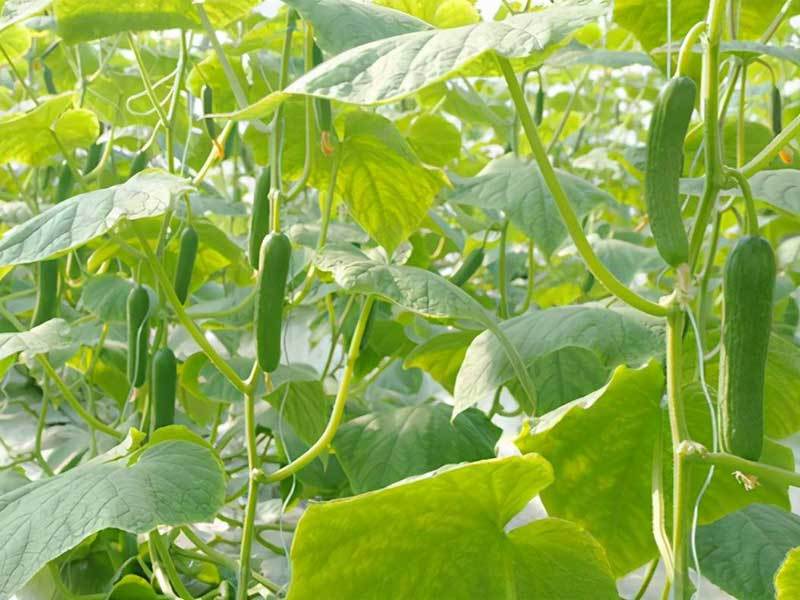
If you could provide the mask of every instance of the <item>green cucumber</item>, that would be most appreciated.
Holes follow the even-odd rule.
[[[177,385],[177,363],[174,353],[167,347],[163,347],[156,352],[153,357],[152,388],[154,411],[154,430],[174,424],[176,391]]]
[[[94,143],[88,148],[86,160],[83,171],[84,175],[91,173],[99,164],[103,154],[105,143]]]
[[[203,120],[207,133],[212,140],[216,140],[217,134],[216,125],[213,118],[206,116],[213,113],[213,92],[211,86],[204,85],[201,92],[204,117]]]
[[[58,259],[51,259],[37,263],[37,271],[38,281],[36,302],[31,325],[36,326],[41,324],[57,316],[60,300],[58,292],[59,282],[59,263]]]
[[[460,287],[467,283],[467,282],[478,269],[482,265],[485,255],[484,249],[482,247],[472,251],[464,260],[458,270],[449,277],[450,282]]]
[[[187,226],[181,235],[177,266],[176,267],[174,279],[174,290],[181,304],[184,304],[188,295],[195,261],[198,249],[198,236],[195,230],[191,226]]]
[[[67,199],[71,196],[72,190],[74,186],[74,176],[68,162],[64,160],[59,176],[54,199],[54,203],[57,204]]]
[[[291,243],[286,235],[279,233],[271,233],[265,237],[261,247],[257,283],[255,326],[256,347],[258,363],[264,372],[273,372],[280,362],[281,352],[282,317],[285,292],[291,257]]]
[[[259,256],[261,245],[269,229],[270,213],[270,203],[269,199],[270,183],[270,169],[268,165],[261,172],[257,178],[254,193],[248,243],[248,255],[250,263],[253,269],[258,269],[259,263]]]
[[[723,278],[723,295],[724,299],[719,376],[719,403],[722,447],[725,451],[749,460],[758,460],[761,454],[764,434],[764,413],[763,404],[766,364],[773,307],[773,294],[776,278],[775,255],[768,241],[758,236],[746,236],[740,240],[727,258]]]
[[[332,113],[330,100],[323,98],[315,98],[314,102],[317,124],[320,132],[330,132],[332,129]],[[319,47],[314,43],[313,50],[313,66],[316,67],[324,62],[324,57]]]
[[[694,107],[697,87],[691,78],[682,76],[669,81],[657,98],[649,128],[645,182],[645,201],[656,246],[660,254],[669,265],[676,267],[688,261],[689,253],[688,237],[682,220],[679,193],[679,183],[683,167],[683,146]]]
[[[54,95],[58,94],[57,89],[54,83],[52,70],[45,64],[43,67],[43,78],[48,95]]]
[[[143,286],[139,285],[132,289],[128,296],[127,303],[127,339],[128,343],[127,364],[127,374],[130,384],[137,388],[142,386],[146,380],[149,333],[148,317],[150,306],[150,299],[147,291]]]
[[[771,111],[772,129],[775,136],[779,135],[782,131],[782,100],[781,93],[778,87],[773,85],[771,95]]]
[[[544,108],[545,94],[542,86],[540,84],[536,97],[534,117],[534,121],[537,126],[541,124],[543,119]]]

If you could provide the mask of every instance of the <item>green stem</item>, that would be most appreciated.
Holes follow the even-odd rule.
[[[582,73],[566,106],[560,122],[545,152],[549,155],[554,149],[562,134],[581,89],[587,80],[591,70],[588,66]],[[522,119],[521,109],[512,92],[512,99],[517,106],[517,115]],[[503,67],[502,62],[509,62],[504,58],[498,56],[507,81],[508,81],[508,75]],[[509,63],[510,73],[514,76],[515,84],[514,88],[520,88],[519,84]],[[530,137],[523,121],[523,128],[530,139]],[[525,104],[525,112],[529,113],[526,102]],[[524,102],[524,94],[523,96],[523,104]]]
[[[237,600],[247,600],[250,575],[250,561],[257,508],[259,483],[256,474],[260,466],[260,458],[258,454],[256,435],[256,418],[255,414],[256,392],[259,370],[256,362],[246,383],[247,391],[244,396],[245,434],[249,473],[248,478],[248,495],[242,531],[239,562]]]
[[[774,157],[786,146],[795,139],[800,132],[800,114],[784,127],[784,128],[766,147],[741,168],[742,175],[750,177],[767,167]]]
[[[195,600],[183,583],[172,560],[167,547],[162,537],[157,529],[153,529],[148,535],[148,539],[151,549],[159,558],[159,562],[165,573],[173,589],[182,600]]]
[[[175,293],[172,283],[163,266],[150,247],[148,242],[137,226],[136,222],[130,222],[131,227],[139,239],[143,251],[147,258],[149,266],[162,289],[178,320],[204,352],[210,361],[230,382],[238,391],[244,394],[248,392],[247,386],[230,366],[214,349],[203,333],[188,315]]]
[[[106,424],[100,421],[86,410],[74,394],[55,370],[52,365],[44,354],[39,354],[36,358],[49,378],[50,377],[58,388],[71,408],[92,428],[102,432],[118,440],[124,439],[124,435]]]
[[[359,349],[373,303],[375,298],[370,296],[365,301],[362,307],[359,319],[352,337],[345,367],[327,426],[318,440],[304,453],[285,466],[270,474],[259,471],[257,475],[259,480],[266,483],[272,483],[280,481],[296,473],[311,462],[327,449],[337,431],[342,419],[349,392],[349,388],[356,362],[359,355]]]
[[[676,310],[670,314],[667,320],[667,394],[673,449],[673,534],[672,545],[674,569],[674,599],[679,600],[689,599],[690,587],[688,570],[689,566],[689,542],[691,514],[688,501],[689,497],[688,473],[685,467],[683,457],[679,450],[683,441],[689,438],[680,392],[680,382],[684,312]]]
[[[657,567],[659,563],[659,558],[655,558],[650,562],[643,578],[641,586],[633,600],[641,600],[644,596],[651,582],[656,571]]]
[[[722,469],[729,470],[733,473],[738,472],[754,475],[761,479],[768,481],[780,486],[800,487],[800,473],[754,461],[747,460],[734,455],[723,452],[706,452],[700,450],[695,446],[683,448],[684,458],[689,464],[699,464],[704,466],[712,464]]]
[[[741,168],[744,164],[746,159],[745,150],[746,152],[746,103],[747,77],[748,67],[746,62],[742,67],[739,96],[739,102],[737,124],[737,137],[736,144],[737,167]]]
[[[506,355],[518,380],[522,386],[528,399],[529,406],[525,407],[530,414],[535,415],[538,402],[538,396],[535,385],[532,380],[524,362],[516,348],[504,332],[501,325],[491,322],[487,322],[486,326],[497,338],[503,348]]]
[[[698,308],[698,329],[701,337],[704,336],[706,322],[708,317],[710,300],[710,295],[708,289],[718,249],[719,236],[721,228],[722,211],[717,211],[714,216],[714,220],[712,224],[712,234],[707,255],[700,280],[698,295],[699,299]]]
[[[29,98],[33,101],[34,105],[39,106],[39,102],[38,99],[19,72],[2,44],[0,44],[0,51],[11,69],[15,77],[21,85]]]
[[[147,95],[150,100],[152,105],[158,116],[161,124],[165,129],[169,128],[167,116],[156,95],[153,88],[148,74],[139,49],[132,32],[128,32],[127,35],[130,46],[134,54]]]
[[[669,313],[667,308],[638,295],[617,279],[605,265],[598,258],[581,228],[580,223],[559,180],[549,160],[526,102],[509,60],[498,56],[498,62],[508,85],[512,100],[518,110],[523,128],[545,181],[555,201],[563,221],[572,240],[581,256],[598,281],[619,299],[644,312],[655,316],[664,317]]]
[[[315,126],[314,111],[314,97],[306,95],[304,100],[305,136],[305,148],[304,167],[300,179],[295,182],[286,195],[286,202],[290,202],[304,189],[310,178],[314,162],[314,152],[313,151]],[[304,53],[305,73],[313,69],[313,47],[314,43],[313,30],[309,22],[305,20]]]
[[[498,275],[499,281],[499,289],[500,299],[498,309],[498,313],[501,319],[507,319],[509,314],[508,301],[508,285],[507,262],[507,242],[509,223],[507,218],[503,223],[501,230],[499,245]]]
[[[741,190],[745,200],[746,212],[746,229],[748,235],[757,235],[759,230],[758,220],[755,202],[750,184],[748,180],[740,171],[733,169],[726,169],[726,173],[733,177],[736,181]]]
[[[705,30],[706,25],[705,21],[700,21],[693,26],[686,35],[682,44],[679,52],[676,76],[688,73],[689,69],[689,63],[693,49],[699,38]]]

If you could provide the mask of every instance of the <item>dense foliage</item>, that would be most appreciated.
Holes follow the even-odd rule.
[[[5,0],[0,11],[0,394],[0,599],[460,599],[781,598],[800,596],[800,517],[792,511],[790,488],[800,486],[793,450],[800,414],[800,4],[790,0],[505,0],[494,15],[474,0],[205,0]]]

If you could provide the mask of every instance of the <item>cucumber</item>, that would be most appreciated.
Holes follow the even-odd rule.
[[[181,235],[177,266],[176,267],[174,279],[174,290],[181,304],[184,304],[187,299],[195,261],[198,249],[198,236],[195,230],[191,226],[187,226]]]
[[[537,126],[541,124],[543,119],[544,105],[545,98],[545,94],[542,86],[540,84],[536,97],[535,109],[534,114],[534,121]]]
[[[669,81],[657,98],[649,129],[645,178],[645,202],[650,221],[650,225],[658,251],[669,265],[676,267],[688,261],[689,251],[688,239],[681,215],[679,192],[679,182],[683,166],[683,146],[693,110],[696,94],[696,85],[690,77],[678,77]]]
[[[485,253],[482,247],[474,250],[466,257],[457,271],[450,276],[450,282],[460,287],[467,283],[467,282],[483,263]]]
[[[177,365],[174,353],[167,347],[163,347],[154,354],[153,361],[152,383],[154,411],[154,430],[174,424],[176,390],[177,384]]]
[[[279,233],[271,233],[265,237],[260,250],[259,270],[257,280],[255,328],[257,358],[260,368],[266,372],[273,372],[280,362],[281,350],[282,317],[285,291],[291,256],[291,243],[286,235]]]
[[[58,259],[51,259],[37,263],[37,270],[38,282],[36,302],[31,325],[34,327],[56,317],[60,301],[58,292],[59,274],[59,263]]]
[[[130,384],[137,388],[142,386],[146,379],[149,335],[148,316],[150,305],[149,295],[143,286],[139,285],[132,289],[128,296],[127,303],[127,338],[128,342],[127,365],[127,373]]]
[[[94,143],[88,148],[86,160],[83,171],[83,175],[90,173],[98,166],[104,151],[105,143]]]
[[[330,100],[323,98],[315,98],[314,102],[317,124],[320,132],[331,132],[332,128],[332,113]],[[313,59],[313,66],[316,67],[324,62],[323,54],[318,46],[314,44],[312,53]]]
[[[723,295],[724,299],[719,379],[719,400],[721,439],[723,450],[749,460],[758,460],[761,454],[764,434],[763,402],[766,364],[771,325],[776,269],[775,255],[769,243],[761,237],[747,236],[740,240],[727,258],[723,278]]]
[[[206,116],[213,113],[213,92],[210,86],[204,85],[201,92],[204,116],[203,120],[207,133],[212,140],[216,139],[217,135],[216,125],[213,119]]]
[[[782,99],[780,91],[778,87],[773,85],[772,87],[771,100],[771,111],[772,129],[775,136],[779,135],[782,131]]]
[[[67,161],[64,161],[62,168],[59,174],[54,200],[54,203],[57,204],[67,199],[71,196],[72,190],[74,186],[74,175]]]
[[[270,183],[270,169],[268,165],[262,170],[257,179],[254,192],[251,221],[250,226],[248,244],[248,255],[250,263],[253,269],[258,269],[259,265],[259,256],[261,245],[269,229],[270,213],[270,203],[269,199]]]
[[[45,64],[43,67],[43,78],[46,90],[48,94],[53,95],[58,94],[57,89],[54,83],[52,70]]]

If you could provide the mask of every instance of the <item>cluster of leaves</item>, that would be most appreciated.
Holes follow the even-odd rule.
[[[655,250],[642,203],[647,116],[689,28],[707,15],[706,0],[616,0],[613,14],[603,1],[505,2],[493,19],[482,20],[473,0],[289,0],[261,5],[255,0],[155,1],[6,0],[0,13],[0,159],[0,557],[0,598],[344,598],[618,598],[617,583],[632,598],[636,570],[658,559],[654,486],[670,506],[672,449],[665,396],[664,323],[616,300],[587,268],[519,119],[497,59],[510,61],[521,83],[558,178],[594,254],[623,286],[654,302],[673,291],[677,277]],[[738,31],[720,49],[727,70],[747,68],[746,95],[728,85],[721,130],[726,163],[756,165],[749,178],[765,236],[776,250],[779,271],[767,368],[764,464],[790,472],[795,462],[787,438],[800,431],[800,135],[788,140],[780,157],[758,158],[772,139],[770,93],[774,84],[784,92],[783,122],[797,122],[800,24],[790,1],[739,2]],[[706,489],[700,476],[692,480],[690,497],[698,497],[697,566],[706,578],[736,598],[793,598],[800,586],[800,527],[785,482],[764,479],[753,489],[718,468]],[[717,383],[719,356],[696,351],[718,344],[721,270],[728,251],[743,230],[739,192],[727,189],[700,286],[699,324],[685,333],[681,393],[692,440],[713,447],[712,414],[704,389]],[[258,176],[271,168],[273,219],[294,245],[284,312],[282,364],[274,373],[246,384],[256,358],[253,321],[256,280],[247,249]],[[179,358],[177,425],[151,432],[150,384],[133,389],[127,378],[126,298],[136,283],[146,286],[151,297],[152,349],[168,345]],[[696,118],[685,145],[685,215],[694,216],[703,187],[703,129]],[[190,225],[201,240],[185,307],[164,292],[177,266],[180,235]],[[341,395],[348,401],[331,443],[288,478],[256,486],[253,465],[268,476],[316,446]],[[33,325],[42,261],[58,263],[55,318]],[[447,279],[478,249],[482,263],[460,287]],[[356,326],[364,307],[373,306],[364,338]],[[333,102],[333,127],[324,131],[323,102]],[[699,46],[688,72],[700,79]],[[529,515],[533,500],[542,504],[547,516]],[[314,44],[325,60],[313,67]],[[203,110],[204,89],[214,112]]]

